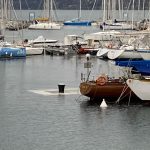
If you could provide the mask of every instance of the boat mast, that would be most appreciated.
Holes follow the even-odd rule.
[[[108,8],[107,11],[108,9],[107,20],[110,20],[110,18],[113,19],[110,17],[111,11],[111,7],[110,0],[108,0],[108,5],[107,6]]]
[[[43,10],[44,16],[44,17],[50,19],[50,0],[44,0],[43,6],[44,12]]]
[[[106,13],[106,0],[103,0],[103,22],[105,22],[106,16],[105,17]]]
[[[46,9],[46,0],[43,0],[43,16],[46,17],[45,14],[46,16],[46,11],[45,13]]]
[[[150,0],[148,4],[149,8],[148,6],[149,9],[148,12],[148,18],[150,21]]]
[[[8,0],[2,0],[2,16],[3,20],[7,20],[8,18]]]
[[[0,1],[0,15],[1,13],[0,18],[0,36],[2,33],[2,28],[3,16],[3,1],[4,0]]]
[[[53,0],[51,0],[51,4],[50,13],[50,22],[54,21],[52,20],[53,18]]]
[[[145,19],[145,0],[143,0],[143,16]]]
[[[19,0],[20,8],[21,14],[21,18],[23,18],[22,13],[22,5],[21,0]],[[22,25],[21,29],[22,28],[21,32],[22,30],[21,34],[22,41],[23,39],[23,24],[21,22],[21,27]],[[19,29],[19,26],[18,27]]]
[[[118,0],[119,12],[119,19],[121,19],[121,7],[120,0]]]
[[[134,18],[134,6],[135,0],[133,0],[132,3],[132,28],[133,30]]]
[[[113,20],[117,18],[115,18],[116,8],[116,0],[113,1],[115,2],[110,1],[112,2],[112,18]]]
[[[138,16],[140,16],[140,4],[141,6],[140,1],[142,0],[138,0]]]
[[[81,18],[81,9],[82,5],[81,4],[81,0],[80,0],[79,13],[79,21]]]

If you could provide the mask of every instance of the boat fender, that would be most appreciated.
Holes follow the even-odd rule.
[[[108,48],[112,49],[112,47],[113,47],[111,43],[110,45],[109,43]]]
[[[127,81],[130,83],[133,81],[130,79]]]
[[[96,84],[99,85],[105,85],[105,83],[106,83],[108,79],[107,80],[107,76],[101,76],[96,79]]]

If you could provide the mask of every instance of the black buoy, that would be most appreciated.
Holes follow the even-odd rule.
[[[60,83],[58,85],[59,93],[64,93],[65,85],[66,84]]]

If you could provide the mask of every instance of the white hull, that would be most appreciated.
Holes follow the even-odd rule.
[[[129,24],[119,23],[114,23],[112,24],[103,24],[99,27],[101,27],[101,29],[106,30],[131,30],[135,29],[135,27]]]
[[[39,48],[31,47],[26,47],[26,53],[27,57],[29,55],[39,55],[43,54],[43,48]]]
[[[125,50],[117,49],[113,49],[109,51],[107,55],[109,59],[115,60],[116,59],[142,59],[141,55],[137,52],[133,50]]]
[[[28,29],[41,30],[57,30],[61,29],[62,26],[59,24],[53,22],[51,23],[43,23],[31,24],[28,28]]]
[[[99,48],[99,49],[96,55],[98,58],[105,57],[107,57],[107,53],[108,53],[110,49],[106,48]]]
[[[47,47],[47,46],[58,42],[58,40],[46,39],[42,36],[38,36],[37,38],[33,40],[29,40],[27,43],[27,45],[31,45],[33,47]]]
[[[142,100],[150,100],[150,90],[149,92],[150,86],[150,80],[146,79],[144,80],[132,79],[128,79],[127,82],[127,84],[134,93]]]
[[[144,50],[137,49],[139,50],[137,50],[141,56],[144,60],[150,60],[150,49],[146,50],[142,49]]]

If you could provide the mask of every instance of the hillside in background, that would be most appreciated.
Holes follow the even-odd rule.
[[[55,3],[56,9],[63,9],[70,10],[79,9],[79,0],[55,0]],[[43,1],[45,0],[21,0],[22,5],[22,9],[30,9],[35,10],[42,9]],[[95,6],[94,9],[98,9],[97,10],[102,8],[102,0],[82,0],[82,9],[85,10],[91,10],[93,8],[93,4]],[[140,3],[140,9],[143,9],[148,10],[149,8],[149,2],[150,4],[149,0],[141,0]],[[132,0],[124,0],[123,3],[124,9],[132,9]],[[14,1],[14,5],[15,9],[19,9],[20,6],[19,3],[20,0],[12,0]],[[134,8],[137,9],[139,8],[138,4],[139,0],[133,0],[136,2],[134,2],[135,4]],[[118,4],[117,3],[116,8],[118,8]],[[145,4],[143,4],[143,1],[145,1]],[[122,7],[122,4],[121,5]]]

